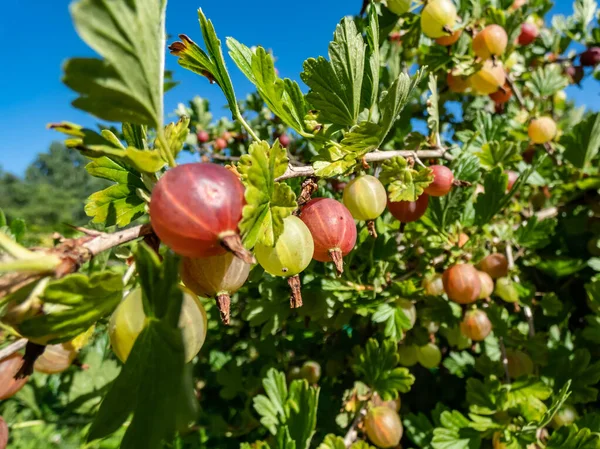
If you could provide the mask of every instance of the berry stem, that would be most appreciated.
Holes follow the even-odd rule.
[[[289,286],[291,290],[290,303],[290,307],[291,309],[302,307],[303,304],[301,290],[301,283],[299,275],[288,277],[287,281]]]
[[[252,264],[256,263],[254,256],[244,247],[239,234],[232,232],[222,233],[219,237],[221,244],[224,248],[231,252],[237,257],[247,263]]]
[[[329,254],[331,258],[335,265],[338,274],[340,277],[342,273],[343,275],[343,257],[342,252],[339,248],[334,248],[329,250]]]
[[[378,235],[375,226],[375,221],[373,220],[369,220],[366,222],[369,233],[373,238],[377,238]]]
[[[231,302],[229,294],[225,293],[217,295],[216,299],[216,303],[219,310],[221,319],[224,325],[230,325],[230,304]]]

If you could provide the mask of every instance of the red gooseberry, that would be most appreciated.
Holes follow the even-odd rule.
[[[506,31],[500,26],[496,24],[493,24],[486,27],[473,38],[473,49],[476,55],[483,59],[488,59],[495,56],[499,56],[503,54],[508,44],[508,37]]]
[[[214,147],[216,151],[219,151],[224,149],[227,148],[228,144],[226,140],[224,138],[220,137],[218,138],[216,138],[214,142]]]
[[[523,46],[529,45],[538,37],[539,31],[536,25],[528,22],[522,24],[521,29],[518,39],[518,43]]]
[[[513,94],[512,89],[506,83],[503,87],[492,93],[488,96],[497,104],[504,104],[509,101]]]
[[[201,130],[197,132],[197,138],[199,143],[205,143],[209,141],[210,137],[210,136],[208,132],[204,130]]]
[[[582,80],[584,76],[584,70],[582,66],[570,66],[565,69],[565,73],[569,78],[570,82],[573,84],[579,84]]]
[[[590,47],[580,55],[580,61],[582,66],[587,67],[592,67],[598,65],[600,62],[600,47]]]
[[[390,448],[398,445],[403,433],[403,427],[398,413],[390,408],[385,406],[378,406],[370,409],[365,418],[365,427],[367,435],[370,441],[380,448]]]
[[[481,284],[478,272],[473,265],[467,264],[457,264],[448,268],[443,275],[443,281],[444,289],[451,300],[460,304],[467,304],[475,302],[478,298],[481,290]]]
[[[454,74],[453,72],[448,72],[447,77],[447,83],[450,90],[455,93],[462,93],[466,91],[470,86],[470,82],[468,77]]]
[[[481,284],[481,289],[479,294],[478,299],[484,299],[490,297],[494,291],[494,282],[490,275],[485,272],[478,270],[479,279]]]
[[[508,272],[508,263],[507,258],[502,254],[498,253],[494,253],[485,257],[479,264],[479,269],[485,272],[489,275],[494,279],[507,276]]]
[[[475,309],[466,312],[464,317],[460,325],[461,332],[468,338],[474,341],[482,341],[491,333],[492,325],[487,315],[483,310]]]
[[[454,176],[452,172],[448,167],[441,165],[429,166],[433,173],[433,180],[431,184],[424,189],[425,193],[431,196],[438,197],[444,196],[448,194],[452,188],[454,180]]]
[[[402,223],[407,223],[416,221],[424,215],[427,209],[430,196],[424,193],[415,201],[404,201],[392,202],[388,200],[387,206],[391,214]]]
[[[515,183],[519,176],[519,173],[509,170],[505,172],[507,176],[508,180],[507,187],[507,191],[513,190],[512,189]]]
[[[302,209],[300,217],[311,233],[314,241],[314,259],[321,262],[333,261],[339,274],[343,273],[343,256],[347,255],[355,246],[357,235],[356,225],[350,211],[341,203],[335,200],[327,198],[317,198],[309,201]]]
[[[443,36],[436,39],[435,41],[438,45],[445,46],[450,46],[457,42],[459,39],[462,33],[462,29],[458,29],[448,36]]]
[[[177,254],[188,257],[205,257],[223,254],[228,249],[247,262],[254,262],[252,255],[243,247],[237,228],[242,215],[242,210],[244,203],[244,187],[236,176],[224,167],[209,163],[193,163],[178,166],[167,171],[153,188],[150,206],[150,216],[152,227],[159,238]]]
[[[286,134],[283,134],[278,137],[281,146],[287,148],[289,145],[291,141],[290,137]]]
[[[5,421],[1,416],[0,419],[0,449],[4,449],[7,447],[9,436],[9,431],[8,426]]]
[[[20,390],[24,386],[27,381],[28,377],[17,379],[15,379],[15,376],[23,364],[23,358],[19,353],[15,353],[0,361],[0,400],[8,399]]]

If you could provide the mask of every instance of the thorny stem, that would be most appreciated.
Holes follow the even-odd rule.
[[[524,313],[528,323],[528,333],[530,337],[535,336],[535,332],[533,312],[529,305],[525,305],[523,308]],[[511,243],[506,246],[506,253],[508,264],[509,270],[513,270],[514,266],[514,257]],[[515,274],[513,277],[514,281],[518,283],[520,282],[519,276]]]
[[[290,308],[297,308],[302,307],[303,304],[301,290],[301,283],[299,275],[288,277],[287,281],[291,291],[290,298]]]
[[[357,412],[353,421],[344,438],[344,444],[346,448],[349,448],[356,439],[358,434],[357,429],[358,425],[366,414],[366,408],[368,401],[364,401]]]
[[[508,73],[506,77],[507,82],[509,86],[514,93],[522,109],[527,109],[524,99],[520,90],[512,78]]]

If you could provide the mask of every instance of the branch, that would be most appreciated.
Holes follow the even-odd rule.
[[[27,343],[27,339],[23,338],[15,341],[4,348],[0,350],[0,361],[1,361],[15,353],[19,351],[25,347]]]
[[[405,150],[382,150],[384,151],[376,150],[365,155],[363,159],[366,162],[378,162],[390,159],[399,156],[418,159],[439,158],[443,158],[448,160],[452,160],[452,157],[445,148],[436,147],[436,149],[415,151]],[[292,178],[299,177],[306,177],[313,176],[315,173],[312,166],[292,166],[290,165],[284,174],[276,179],[276,181],[281,181]]]
[[[361,406],[357,412],[355,417],[351,425],[344,438],[344,444],[346,448],[349,448],[356,439],[358,434],[357,428],[363,418],[366,414],[366,406],[369,401],[364,401]]]
[[[524,99],[520,90],[512,78],[508,73],[506,77],[507,82],[509,86],[514,93],[522,109],[527,109]]]

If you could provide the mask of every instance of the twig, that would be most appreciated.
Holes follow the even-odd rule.
[[[530,218],[534,216],[539,220],[537,221],[542,221],[546,219],[555,217],[559,214],[559,209],[556,207],[551,207],[549,208],[543,209],[533,214],[528,211],[523,211],[522,215],[526,218]]]
[[[523,109],[527,109],[524,99],[520,90],[513,80],[511,76],[508,74],[506,76],[506,80],[509,86],[514,93],[520,105]]]
[[[89,251],[92,257],[104,251],[152,233],[152,227],[148,224],[135,226],[116,233],[104,233],[98,236],[97,236],[83,244],[83,247]]]
[[[377,162],[387,160],[399,156],[410,158],[426,159],[431,158],[444,158],[448,160],[452,160],[452,156],[447,152],[445,148],[436,147],[436,149],[415,151],[405,150],[398,150],[382,151],[376,150],[365,155],[363,160],[366,162]],[[315,173],[312,166],[291,166],[291,164],[283,175],[276,179],[276,181],[281,181],[292,178],[313,176]]]
[[[369,401],[364,401],[361,406],[357,412],[355,417],[353,421],[344,438],[344,444],[346,448],[349,448],[356,439],[358,434],[357,428],[359,424],[362,420],[366,413],[366,406]]]
[[[25,347],[27,343],[27,339],[24,338],[17,340],[0,350],[0,361],[19,351]]]

